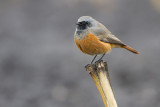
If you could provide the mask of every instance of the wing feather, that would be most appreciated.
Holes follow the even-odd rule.
[[[117,37],[112,34],[111,33],[108,29],[103,26],[104,27],[97,27],[91,28],[91,32],[98,37],[100,41],[107,43],[110,43],[120,45],[126,45],[124,43],[120,41]]]

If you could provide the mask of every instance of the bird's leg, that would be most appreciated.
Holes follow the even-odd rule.
[[[96,54],[91,62],[91,65],[97,56]]]
[[[91,62],[91,63],[92,64],[97,56],[98,55],[95,55]],[[87,72],[87,68],[90,64],[87,64],[85,67]]]
[[[104,53],[98,61],[99,62],[102,60],[106,53]]]

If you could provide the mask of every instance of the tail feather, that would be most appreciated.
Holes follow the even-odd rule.
[[[136,54],[139,54],[139,52],[129,46],[125,45],[121,47],[124,48]]]

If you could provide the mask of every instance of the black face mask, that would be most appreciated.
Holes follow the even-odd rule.
[[[86,21],[82,21],[82,22],[75,23],[78,25],[77,28],[77,29],[82,30],[86,29],[90,24],[90,23]]]

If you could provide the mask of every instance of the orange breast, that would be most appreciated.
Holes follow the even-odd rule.
[[[81,40],[74,38],[76,39],[74,39],[77,46],[83,53],[91,55],[99,54],[103,54],[109,52],[111,49],[111,44],[110,43],[106,43],[99,41],[99,39],[91,33],[83,39]]]

